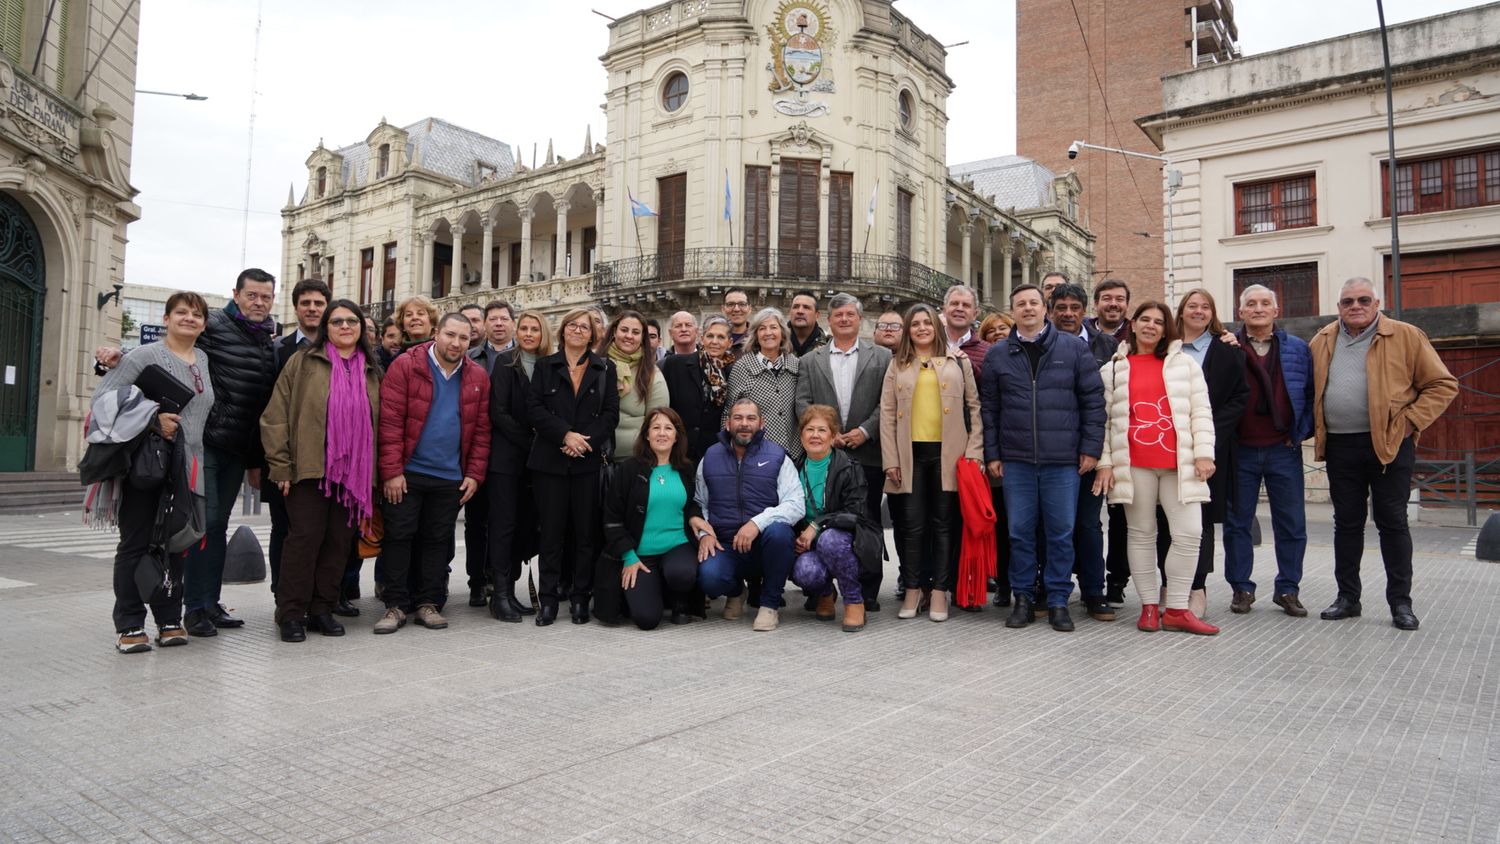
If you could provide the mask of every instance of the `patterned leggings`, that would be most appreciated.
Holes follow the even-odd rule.
[[[819,534],[812,548],[798,556],[793,567],[791,578],[797,586],[818,597],[831,595],[834,579],[846,605],[864,603],[859,579],[860,565],[853,549],[853,537],[849,532],[838,529],[829,529]]]

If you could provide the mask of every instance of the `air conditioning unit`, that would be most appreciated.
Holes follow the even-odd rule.
[[[1276,226],[1274,222],[1269,221],[1252,223],[1251,228],[1251,233],[1257,233],[1272,232],[1276,230]]]

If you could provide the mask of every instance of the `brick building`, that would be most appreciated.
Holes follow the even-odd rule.
[[[1074,168],[1082,186],[1082,225],[1096,235],[1094,282],[1108,276],[1128,279],[1140,292],[1159,296],[1163,282],[1163,179],[1161,167],[1150,161],[1086,150],[1074,161],[1067,160],[1068,146],[1075,140],[1159,155],[1157,149],[1133,121],[1161,110],[1161,76],[1208,63],[1218,63],[1238,56],[1232,4],[1227,0],[1167,2],[1160,0],[1017,0],[1017,152],[1060,174]]]

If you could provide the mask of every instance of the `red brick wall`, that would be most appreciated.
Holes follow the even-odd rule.
[[[1188,21],[1182,0],[1017,0],[1017,152],[1061,173],[1075,168],[1084,187],[1080,216],[1096,237],[1095,282],[1106,275],[1127,279],[1136,297],[1159,296],[1163,288],[1162,197],[1161,167],[1155,162],[1085,149],[1073,162],[1065,154],[1074,139],[1155,154],[1159,153],[1134,123],[1135,118],[1161,111],[1160,76],[1190,67]],[[1096,84],[1080,30],[1080,20],[1098,77]]]

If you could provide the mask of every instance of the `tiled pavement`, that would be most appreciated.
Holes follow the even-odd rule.
[[[1330,525],[1315,515],[1303,596],[1314,617],[1291,620],[1262,598],[1249,616],[1230,616],[1222,580],[1211,581],[1217,639],[1134,631],[1134,597],[1115,624],[1080,620],[1077,633],[1003,629],[1001,611],[956,615],[948,624],[896,620],[890,604],[857,636],[792,609],[771,635],[717,619],[644,633],[628,627],[506,625],[458,605],[445,632],[409,626],[394,636],[369,636],[376,604],[367,598],[347,637],[286,646],[275,639],[265,584],[227,587],[226,596],[250,625],[186,647],[127,657],[112,652],[107,535],[88,535],[64,517],[0,521],[0,840],[706,840],[1289,841],[1497,840],[1500,835],[1500,624],[1494,611],[1500,567],[1457,555],[1474,531],[1419,528],[1416,592],[1423,630],[1404,634],[1388,626],[1376,551],[1366,557],[1366,618],[1337,624],[1315,618],[1332,596]],[[1257,551],[1257,576],[1268,590],[1273,567],[1268,546]]]

